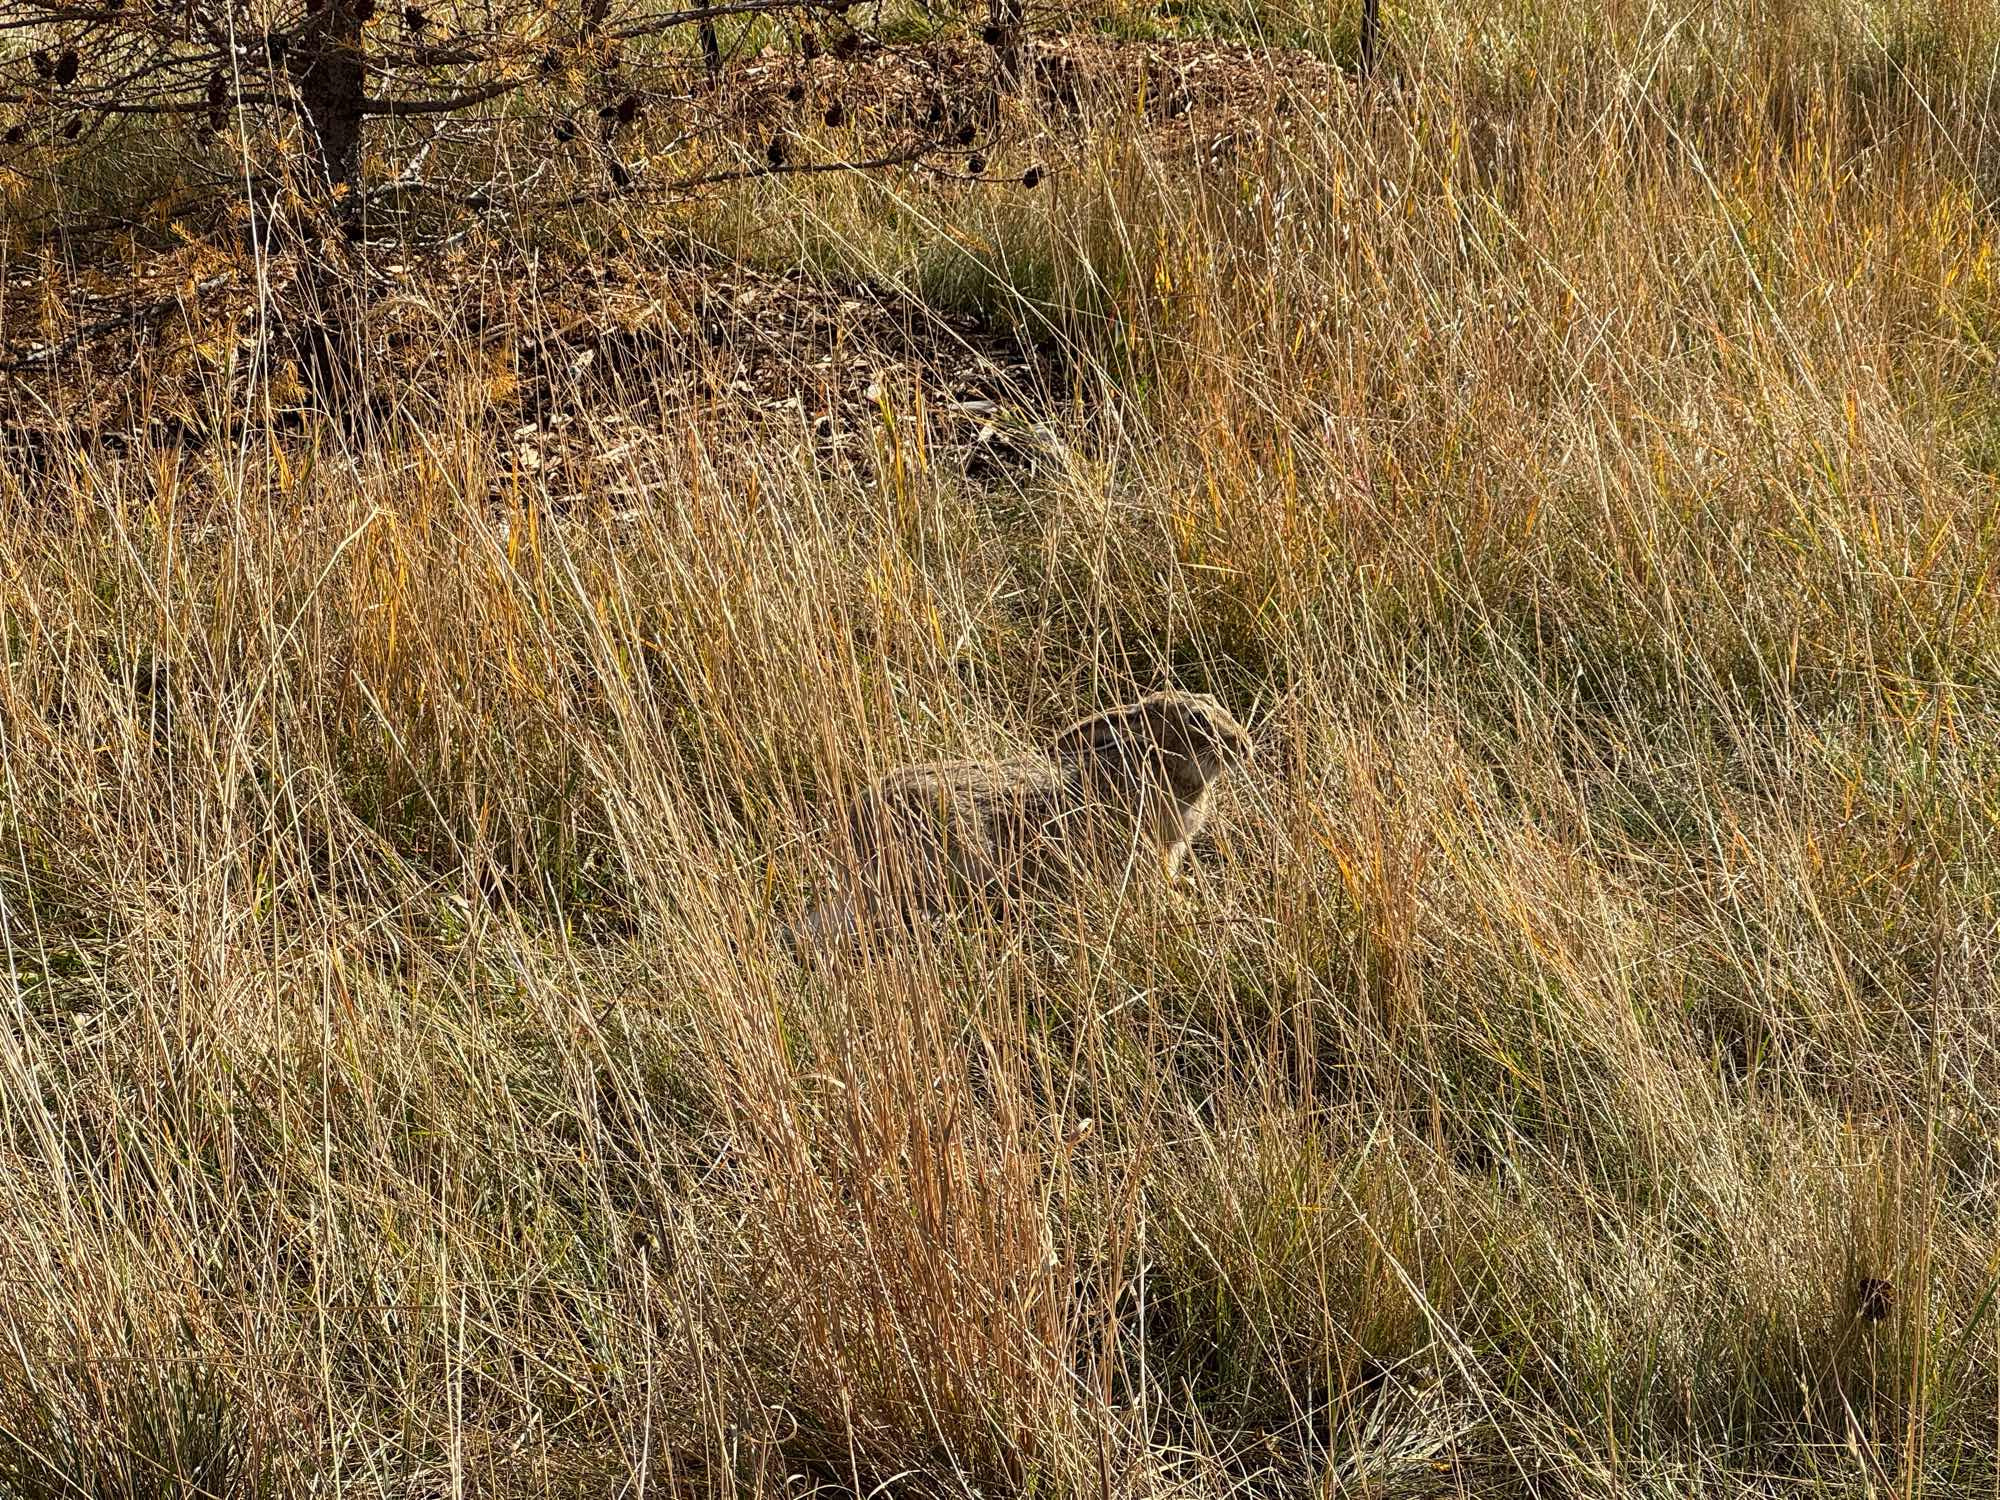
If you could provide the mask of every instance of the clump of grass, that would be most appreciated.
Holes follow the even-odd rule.
[[[1901,47],[1871,12],[1738,6],[1688,20],[1543,7],[1397,14],[1398,90],[1339,94],[1220,150],[1106,105],[1082,109],[1039,196],[915,180],[750,184],[711,227],[746,256],[870,279],[1017,327],[1061,378],[1001,395],[1051,436],[1033,464],[990,483],[944,438],[933,394],[882,383],[869,427],[835,450],[806,422],[672,401],[675,350],[640,355],[563,413],[581,436],[557,468],[523,462],[487,345],[442,348],[424,391],[380,390],[365,420],[175,454],[75,429],[0,483],[1,1342],[0,1487],[25,1494],[272,1494],[299,1479],[396,1491],[1105,1494],[1968,1490],[1996,1472],[1994,864],[2000,545],[1980,442],[1996,309],[1981,16],[1921,6]],[[843,800],[894,763],[1019,749],[1075,715],[1168,682],[1222,692],[1261,745],[1178,894],[1104,892],[1013,927],[961,923],[874,951],[794,953],[779,934],[833,889]],[[541,330],[563,312],[494,268],[487,324]]]
[[[262,1500],[283,1492],[269,1432],[251,1425],[239,1398],[219,1372],[196,1359],[136,1350],[130,1359],[81,1365],[56,1358],[34,1370],[12,1370],[0,1431],[0,1484],[21,1500],[83,1496],[99,1500],[137,1500],[141,1497],[172,1496],[196,1500]]]

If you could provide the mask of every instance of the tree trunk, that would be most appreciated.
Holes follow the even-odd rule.
[[[315,177],[327,196],[312,203],[303,229],[296,306],[290,309],[291,335],[300,359],[301,374],[315,405],[344,423],[358,419],[362,389],[361,322],[354,281],[340,262],[340,239],[357,235],[361,224],[362,133],[365,91],[363,26],[376,0],[317,0],[286,59],[298,92]]]
[[[1364,78],[1372,77],[1375,67],[1380,26],[1379,13],[1379,0],[1363,0],[1359,33],[1359,73]]]
[[[362,27],[374,7],[374,0],[324,0],[308,16],[297,43],[288,55],[288,64],[300,94],[307,133],[316,157],[316,164],[331,187],[357,188],[360,175],[365,72]]]

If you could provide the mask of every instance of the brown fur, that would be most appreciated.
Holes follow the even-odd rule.
[[[1119,881],[1144,865],[1142,851],[1151,850],[1171,880],[1212,808],[1217,779],[1254,753],[1248,733],[1212,696],[1166,691],[1083,720],[1056,735],[1047,754],[1004,761],[950,761],[911,766],[888,774],[870,788],[856,807],[851,825],[865,897],[871,905],[930,911],[968,900],[1004,903],[1023,893],[1055,894],[1077,880]]]

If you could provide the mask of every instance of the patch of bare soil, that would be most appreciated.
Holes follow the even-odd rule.
[[[925,435],[975,476],[1016,471],[1050,456],[1050,438],[1034,416],[1048,375],[1042,355],[967,315],[939,311],[898,292],[724,265],[667,265],[637,255],[552,270],[463,255],[423,257],[366,251],[355,254],[354,283],[365,288],[352,414],[366,422],[455,431],[470,419],[490,427],[502,465],[552,477],[605,424],[658,428],[692,413],[711,434],[749,437],[775,428],[827,461],[861,460],[889,420],[920,413]],[[142,274],[19,277],[9,288],[8,327],[38,326],[44,336],[10,343],[0,397],[8,456],[30,473],[47,443],[92,440],[113,451],[152,444],[199,448],[254,428],[297,429],[315,404],[303,385],[298,352],[282,331],[296,280],[282,268],[209,251],[168,256]],[[508,285],[532,285],[529,295],[507,295]]]
[[[586,413],[608,408],[649,415],[696,410],[712,430],[751,432],[774,425],[805,436],[822,460],[860,459],[895,413],[918,416],[927,442],[942,446],[975,477],[1020,469],[1054,456],[1054,440],[1037,417],[1050,374],[1045,356],[967,315],[941,312],[905,295],[862,284],[836,285],[731,267],[664,283],[652,268],[626,267],[582,272],[583,287],[564,301],[583,310],[562,325],[514,339],[523,384],[517,408],[532,421],[536,443]]]

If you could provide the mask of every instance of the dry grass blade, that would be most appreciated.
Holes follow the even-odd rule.
[[[2000,1470],[1993,1222],[2000,1211],[2000,698],[2000,320],[1993,17],[1955,3],[1385,9],[1366,88],[1348,79],[1359,24],[1242,0],[1112,7],[1066,36],[1002,4],[993,41],[898,71],[868,39],[928,38],[920,12],[815,12],[811,46],[718,12],[713,51],[651,60],[754,92],[711,198],[582,209],[533,224],[440,214],[426,259],[382,234],[333,247],[354,302],[344,421],[311,409],[284,327],[306,283],[277,238],[169,214],[101,260],[34,227],[152,149],[20,197],[5,240],[0,498],[0,1495],[587,1494],[1052,1496],[1990,1494]],[[817,961],[784,937],[843,892],[865,788],[985,786],[965,766],[1076,793],[1075,726],[1169,687],[1234,709],[1256,756],[1118,825],[1182,866],[1176,887],[1092,871],[1021,910],[968,903]],[[579,186],[488,132],[399,121],[372,137],[371,181],[465,169],[557,198],[603,185],[590,129],[571,129]],[[985,172],[762,174],[768,141],[815,163],[888,116],[975,134]],[[636,180],[660,99],[623,85],[600,99]],[[407,53],[446,47],[467,17],[434,4],[374,23]],[[62,41],[23,33],[19,75],[48,95]],[[5,104],[46,136],[68,116]]]

